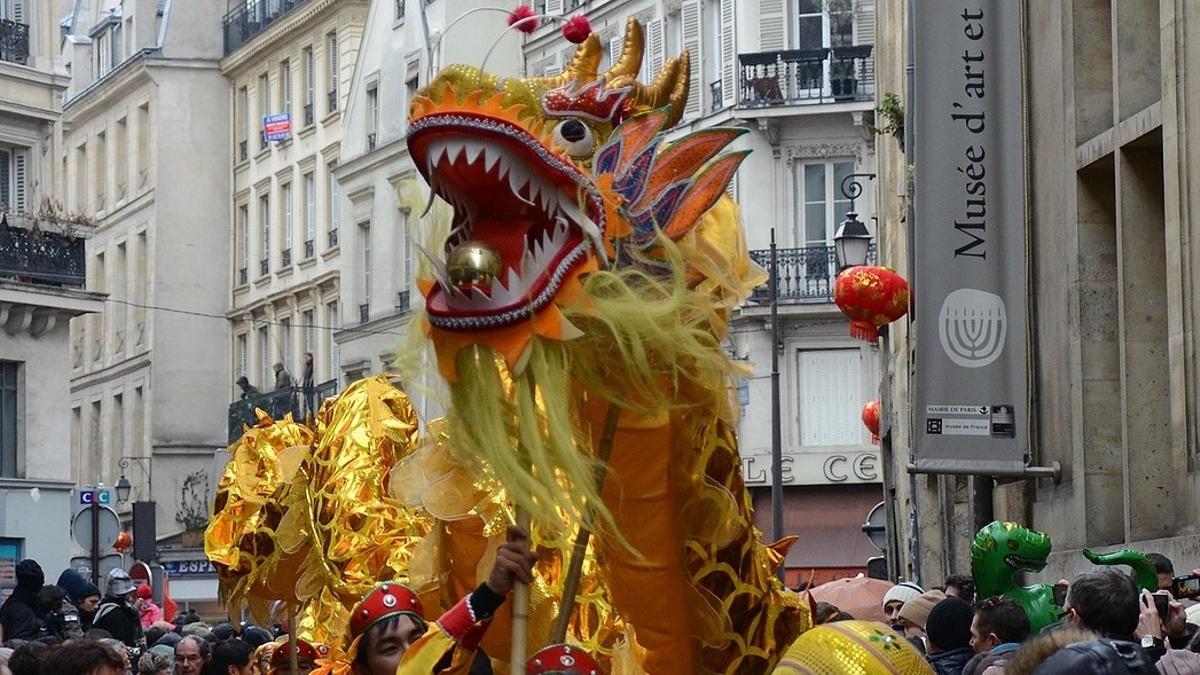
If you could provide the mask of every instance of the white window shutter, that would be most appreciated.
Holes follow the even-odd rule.
[[[18,23],[27,23],[25,16],[25,0],[12,0],[11,6],[12,12],[12,20]]]
[[[664,19],[656,18],[649,21],[647,28],[648,69],[644,79],[651,82],[659,74],[665,61],[665,32]]]
[[[728,107],[736,104],[737,97],[738,73],[736,46],[736,33],[735,29],[736,7],[734,0],[720,0],[720,32],[721,79],[722,107]]]
[[[610,65],[616,63],[619,59],[621,54],[621,50],[623,46],[623,35],[615,35],[609,39]]]
[[[703,86],[701,80],[701,66],[703,61],[701,33],[702,23],[701,4],[700,0],[684,0],[681,7],[682,46],[690,54],[690,80],[691,84],[688,98],[684,108],[685,117],[693,118],[699,116],[703,109]]]
[[[564,0],[546,0],[546,14],[552,16],[561,16],[564,11]]]
[[[856,0],[854,17],[855,45],[869,45],[875,42],[875,0]]]
[[[28,194],[29,188],[28,169],[28,149],[17,149],[13,154],[14,174],[14,184],[13,211],[24,212],[28,210]]]
[[[336,33],[330,35],[329,44],[330,53],[328,58],[330,71],[329,73],[330,83],[330,91],[335,92],[339,91],[338,42]]]
[[[786,48],[786,15],[785,8],[787,4],[784,0],[760,0],[759,8],[760,34],[760,51],[778,51]]]

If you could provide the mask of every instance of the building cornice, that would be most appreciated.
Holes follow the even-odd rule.
[[[340,270],[334,269],[325,272],[301,284],[295,284],[249,303],[232,308],[226,315],[229,321],[234,323],[248,321],[253,321],[253,313],[274,306],[290,297],[299,296],[307,292],[319,291],[321,287],[331,282],[336,284],[340,277]]]
[[[143,50],[127,59],[114,69],[65,101],[63,105],[63,116],[65,121],[88,117],[99,109],[105,109],[111,106],[111,99],[126,95],[131,87],[149,81],[149,74],[145,67],[147,50]]]
[[[368,4],[367,0],[312,0],[302,8],[278,21],[220,60],[220,66],[222,73],[231,78],[236,77],[244,66],[255,63],[259,57],[292,38],[296,32],[309,23],[314,23],[332,8],[337,12],[351,8],[365,8]]]

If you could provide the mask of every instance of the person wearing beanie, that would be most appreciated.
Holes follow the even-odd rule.
[[[35,560],[27,559],[19,562],[15,568],[16,588],[0,608],[0,625],[5,640],[19,639],[33,641],[46,634],[44,621],[40,618],[38,595],[44,583],[44,574],[39,564]]]
[[[975,655],[970,646],[971,636],[971,628],[974,612],[970,604],[958,597],[947,597],[938,602],[930,611],[926,620],[927,652],[927,659],[938,675],[961,675],[966,664]]]
[[[152,588],[147,584],[142,584],[137,586],[135,593],[136,597],[134,604],[139,613],[140,621],[143,630],[149,629],[156,622],[162,621],[163,617],[161,608],[153,602],[152,595]]]
[[[114,569],[106,576],[106,593],[93,621],[93,628],[106,630],[116,639],[131,647],[140,647],[145,640],[138,610],[132,605],[136,590],[130,576],[121,569]]]
[[[101,592],[95,585],[86,580],[73,569],[66,569],[60,575],[56,585],[65,590],[70,601],[78,611],[81,630],[85,632],[91,628],[92,622],[101,600]]]
[[[924,590],[915,583],[907,581],[901,581],[887,591],[883,598],[883,612],[889,624],[895,626],[898,622],[900,610],[906,602],[922,594]]]
[[[932,590],[921,594],[905,602],[899,613],[898,623],[903,626],[905,635],[910,638],[917,636],[924,637],[926,633],[926,622],[934,606],[946,597],[942,591]]]

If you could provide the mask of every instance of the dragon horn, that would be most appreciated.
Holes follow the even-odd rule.
[[[576,50],[572,61],[560,74],[552,76],[531,78],[526,80],[536,85],[551,89],[563,86],[573,81],[584,83],[597,79],[598,70],[603,57],[603,49],[597,35],[593,32]]]
[[[690,53],[685,49],[678,58],[668,59],[654,81],[648,85],[643,85],[637,81],[636,77],[622,76],[614,79],[609,86],[613,88],[628,86],[633,89],[631,99],[635,112],[655,109],[670,105],[670,111],[663,128],[668,129],[674,126],[682,117],[688,96],[690,80]]]
[[[644,50],[644,34],[641,24],[633,17],[628,17],[626,25],[625,36],[620,58],[603,76],[605,82],[610,83],[618,77],[627,77],[636,81],[639,72]]]

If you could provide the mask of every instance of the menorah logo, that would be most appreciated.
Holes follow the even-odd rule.
[[[999,296],[982,290],[964,288],[952,292],[945,298],[939,314],[939,334],[942,346],[947,355],[955,364],[967,368],[979,368],[989,365],[997,359],[1004,350],[1007,322],[1004,302]]]

